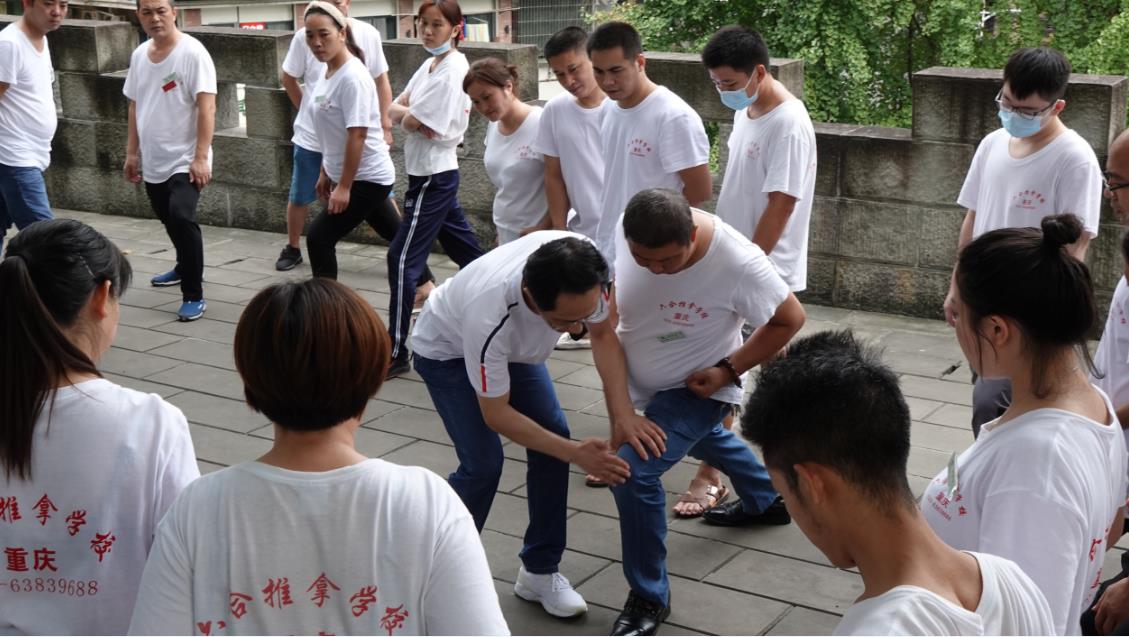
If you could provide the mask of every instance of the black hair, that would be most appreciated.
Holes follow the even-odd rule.
[[[701,55],[703,63],[707,69],[715,69],[719,67],[726,66],[750,75],[754,73],[758,65],[763,65],[767,70],[770,64],[767,46],[758,32],[741,26],[726,26],[716,32],[705,46]]]
[[[627,205],[623,219],[623,226],[626,239],[645,248],[652,249],[660,248],[673,244],[685,246],[690,244],[693,230],[693,215],[690,205],[683,195],[670,189],[653,188],[641,191],[633,196]]]
[[[170,7],[170,8],[176,9],[176,0],[166,0]],[[141,0],[136,0],[136,7],[139,11],[141,7]],[[34,0],[32,0],[33,4]]]
[[[555,310],[558,295],[564,293],[582,295],[598,285],[607,288],[610,284],[609,268],[605,259],[591,242],[573,237],[566,237],[545,243],[529,256],[523,269],[522,284],[527,289],[538,308],[545,311]]]
[[[1122,255],[1126,262],[1129,263],[1129,231],[1122,235],[1121,243],[1121,247]]]
[[[344,30],[346,34],[346,47],[349,52],[363,63],[367,63],[364,52],[355,41],[351,27],[346,16],[346,25],[341,25],[334,16],[320,7],[314,5],[307,7],[304,16],[304,21],[312,14],[323,15],[330,18],[333,23],[338,27],[338,30]]]
[[[963,248],[959,256],[956,274],[957,289],[964,307],[960,320],[967,320],[979,337],[979,326],[984,316],[997,315],[1015,320],[1024,336],[1027,350],[1031,356],[1031,371],[1035,396],[1043,399],[1051,393],[1051,380],[1047,378],[1048,366],[1062,348],[1074,348],[1092,373],[1095,368],[1085,343],[1097,317],[1092,280],[1088,267],[1069,252],[1066,247],[1078,241],[1083,231],[1082,220],[1071,214],[1044,217],[1040,228],[1008,228],[986,232]],[[977,349],[979,353],[982,338],[977,338]]]
[[[1033,94],[1052,102],[1062,98],[1066,90],[1071,72],[1071,65],[1064,55],[1057,50],[1047,47],[1019,49],[1010,56],[1003,70],[1003,81],[1009,86],[1011,94],[1018,100],[1022,100]]]
[[[821,332],[790,343],[784,356],[763,364],[756,378],[756,385],[742,414],[742,434],[761,449],[766,466],[782,473],[798,498],[796,464],[814,462],[829,468],[873,498],[879,509],[891,513],[900,509],[916,509],[916,502],[905,475],[910,447],[911,416],[895,373],[881,361],[880,351],[858,341],[850,330]]]
[[[588,34],[583,28],[576,26],[568,26],[552,35],[543,47],[543,56],[546,61],[558,55],[571,51],[577,51],[586,52],[586,45],[588,38]]]
[[[643,49],[640,36],[633,26],[624,22],[608,22],[597,27],[589,37],[587,43],[587,51],[590,56],[593,51],[602,51],[620,47],[626,60],[633,60],[642,53]]]
[[[68,339],[63,330],[74,325],[97,287],[109,280],[111,295],[118,299],[131,282],[132,268],[121,251],[103,235],[82,222],[65,218],[37,222],[25,228],[10,240],[0,266],[0,379],[0,460],[4,464],[5,478],[31,479],[32,444],[35,424],[47,402],[54,399],[55,388],[61,380],[76,374],[101,375],[90,358]]]

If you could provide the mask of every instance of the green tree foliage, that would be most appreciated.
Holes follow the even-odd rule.
[[[815,120],[907,127],[911,120],[910,74],[930,66],[949,66],[1001,68],[1012,51],[1023,46],[1052,46],[1066,53],[1076,72],[1129,75],[1129,0],[630,0],[594,17],[596,21],[623,20],[636,25],[648,50],[699,51],[717,27],[738,23],[762,32],[774,57],[803,58],[806,70],[805,100]]]

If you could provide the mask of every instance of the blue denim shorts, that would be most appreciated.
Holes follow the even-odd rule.
[[[322,159],[322,153],[311,151],[295,144],[293,154],[293,167],[289,198],[290,203],[297,205],[308,205],[317,199],[316,187],[319,176]]]

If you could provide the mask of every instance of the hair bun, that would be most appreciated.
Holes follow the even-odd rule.
[[[1050,250],[1058,250],[1064,246],[1075,243],[1081,236],[1083,229],[1082,221],[1075,215],[1069,213],[1057,215],[1051,215],[1044,218],[1041,223],[1043,235],[1043,246]]]

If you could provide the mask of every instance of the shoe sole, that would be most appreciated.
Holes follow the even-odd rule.
[[[298,259],[298,260],[291,264],[284,266],[279,266],[276,262],[276,271],[288,271],[294,269],[298,265],[304,262],[302,259]]]
[[[200,312],[200,313],[190,316],[177,315],[178,321],[183,322],[191,322],[199,319],[203,317],[204,312]]]
[[[180,280],[170,281],[162,281],[160,282],[151,280],[151,286],[156,287],[169,287],[176,286],[180,285],[181,281]]]
[[[569,613],[556,608],[545,602],[534,592],[519,582],[515,584],[514,591],[515,595],[524,600],[533,603],[539,603],[546,612],[552,616],[564,619],[578,617],[587,613],[587,607],[580,611]]]
[[[586,343],[582,344],[578,343],[575,344],[569,343],[567,344],[559,344],[555,346],[556,350],[568,351],[575,350],[587,349],[591,349],[590,343]]]

